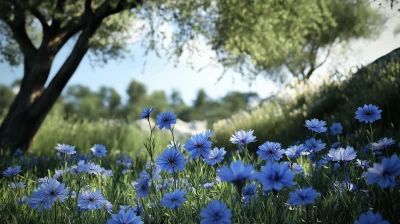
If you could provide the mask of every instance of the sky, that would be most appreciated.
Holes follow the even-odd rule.
[[[149,92],[157,90],[163,90],[168,94],[174,89],[179,90],[186,104],[192,105],[199,89],[204,89],[210,98],[217,99],[231,91],[252,92],[258,93],[263,98],[279,91],[279,85],[260,76],[251,84],[238,73],[229,71],[219,80],[223,72],[222,66],[211,66],[204,68],[201,72],[197,71],[210,63],[217,64],[211,58],[215,56],[214,52],[201,41],[197,43],[202,53],[191,58],[194,69],[187,65],[189,55],[186,51],[181,58],[180,62],[176,65],[165,57],[157,57],[154,53],[144,57],[145,49],[141,47],[141,43],[133,40],[129,47],[131,57],[122,60],[112,61],[101,67],[93,67],[86,55],[66,87],[77,84],[89,86],[93,91],[97,91],[101,86],[111,86],[121,95],[124,101],[127,99],[126,89],[129,82],[133,79],[145,84]],[[360,40],[352,41],[347,52],[342,55],[340,47],[335,47],[328,61],[315,72],[314,79],[337,69],[349,69],[353,66],[360,65],[365,65],[399,47],[400,47],[400,34],[395,36],[393,31],[400,23],[400,14],[388,9],[379,9],[390,18],[386,23],[384,30],[379,37],[373,40]],[[11,85],[13,81],[22,77],[23,67],[12,68],[6,64],[0,64],[0,84]],[[69,43],[57,55],[50,73],[51,78],[69,54],[73,45]]]

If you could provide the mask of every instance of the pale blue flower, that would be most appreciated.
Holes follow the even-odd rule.
[[[216,147],[212,150],[211,150],[207,158],[204,159],[205,162],[210,165],[216,165],[214,164],[221,162],[224,158],[224,154],[225,156],[226,152],[223,147],[219,149]]]
[[[285,154],[290,158],[296,158],[300,157],[300,156],[305,154],[306,150],[303,145],[302,143],[301,145],[297,145],[291,146],[290,147],[286,149]]]
[[[106,147],[103,145],[99,144],[95,144],[90,150],[91,150],[94,156],[99,157],[105,157],[107,152]]]
[[[96,210],[102,208],[105,204],[107,200],[102,196],[100,191],[98,190],[96,191],[85,191],[81,194],[79,194],[78,199],[78,205],[81,209],[86,210]]]
[[[307,140],[304,146],[305,148],[308,152],[318,152],[325,148],[326,144],[322,142],[323,141],[319,139],[317,140],[313,138],[312,138],[308,140]]]
[[[383,158],[381,163],[375,163],[373,167],[372,168],[368,168],[368,172],[366,174],[368,186],[377,182],[381,186],[381,188],[385,188],[389,186],[391,187],[395,187],[397,183],[396,182],[396,177],[400,175],[400,161],[399,157],[395,154],[394,154],[389,158]]]
[[[315,119],[307,120],[306,121],[305,127],[306,127],[310,130],[319,133],[326,132],[327,128],[325,127],[326,123],[325,121],[320,120],[313,118]]]
[[[75,146],[73,146],[65,144],[56,144],[58,145],[54,148],[59,152],[65,154],[74,154],[77,152],[73,149],[75,149]]]
[[[256,137],[254,136],[253,135],[254,130],[248,130],[250,131],[246,132],[242,130],[241,130],[234,133],[229,140],[234,144],[236,144],[242,147],[252,142],[255,142]]]
[[[330,149],[328,156],[329,157],[333,160],[331,161],[342,162],[348,162],[354,160],[357,156],[357,152],[353,150],[355,149],[353,147],[347,146],[346,149],[342,148],[334,149]]]

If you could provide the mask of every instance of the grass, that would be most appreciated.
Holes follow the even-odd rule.
[[[233,212],[232,223],[351,223],[358,219],[359,215],[371,209],[382,214],[385,219],[395,223],[400,220],[400,214],[396,212],[400,208],[397,202],[400,198],[399,187],[382,189],[376,184],[367,186],[366,179],[362,177],[363,169],[356,166],[355,161],[344,164],[339,168],[334,168],[334,162],[323,167],[315,168],[308,156],[302,156],[294,161],[302,165],[304,170],[303,174],[295,174],[296,187],[285,188],[279,192],[270,192],[264,195],[261,184],[256,181],[257,194],[248,204],[240,202],[242,198],[231,183],[225,182],[216,183],[216,169],[222,165],[228,165],[230,161],[237,159],[236,155],[226,157],[222,163],[215,166],[210,166],[201,161],[189,160],[184,171],[172,176],[165,172],[161,173],[162,178],[156,183],[164,183],[169,181],[171,187],[175,183],[170,181],[171,177],[177,178],[177,189],[186,189],[187,193],[185,203],[175,210],[160,206],[160,201],[164,194],[172,191],[176,187],[160,190],[150,187],[150,198],[137,198],[135,188],[130,184],[137,180],[148,157],[133,156],[133,167],[126,172],[127,168],[116,162],[121,159],[120,155],[109,155],[103,158],[88,157],[86,162],[93,162],[113,171],[113,176],[91,175],[87,174],[73,175],[69,171],[57,179],[66,184],[70,192],[81,192],[85,190],[100,190],[102,194],[113,206],[112,213],[117,213],[119,206],[124,205],[135,207],[139,204],[144,204],[144,215],[140,218],[147,223],[200,223],[200,210],[214,199],[218,199],[226,204]],[[109,213],[103,209],[84,212],[78,212],[76,199],[70,197],[63,203],[58,202],[49,210],[39,212],[35,209],[31,209],[27,203],[19,203],[21,196],[29,197],[38,186],[38,178],[46,176],[51,177],[55,174],[55,170],[61,170],[76,164],[80,159],[69,159],[66,165],[63,157],[55,156],[55,149],[52,156],[47,158],[35,158],[31,155],[14,156],[5,152],[1,152],[3,167],[14,164],[22,165],[22,172],[16,176],[9,178],[2,176],[0,187],[1,191],[0,202],[2,206],[0,210],[2,223],[104,223],[111,217]],[[294,207],[288,204],[289,193],[298,187],[304,188],[311,186],[320,194],[313,205]],[[341,193],[333,187],[335,182],[345,181],[346,177],[358,187],[355,192],[344,189]],[[242,157],[245,164],[252,164],[257,172],[264,163],[255,155],[246,158],[246,150],[242,150]],[[357,158],[378,162],[377,158],[358,150]],[[7,185],[12,182],[25,182],[27,186],[23,189],[10,189]],[[322,138],[324,142],[333,141],[337,136],[320,134],[317,138]],[[207,182],[215,182],[214,186],[208,190],[202,186]],[[317,157],[325,155],[329,148],[325,148],[322,152],[316,153]],[[88,148],[76,149],[80,153],[89,153]],[[391,146],[388,154],[395,152],[395,146]],[[188,155],[182,147],[182,151],[187,157]],[[253,142],[250,146],[259,144]],[[252,181],[248,180],[247,185]]]
[[[325,120],[329,126],[335,122],[340,122],[344,130],[344,135],[331,141],[341,141],[359,148],[366,144],[365,131],[366,126],[354,119],[357,108],[366,104],[374,104],[383,110],[381,120],[374,125],[377,129],[376,136],[400,139],[400,117],[396,115],[400,113],[400,105],[397,101],[400,97],[400,49],[399,49],[367,66],[360,69],[355,74],[335,74],[323,80],[322,85],[318,87],[309,83],[298,82],[293,86],[282,92],[253,111],[235,114],[230,118],[214,123],[215,137],[214,143],[220,146],[229,145],[229,138],[235,130],[246,130],[253,129],[258,138],[259,143],[267,141],[278,141],[285,147],[292,145],[298,140],[303,141],[308,137],[304,125],[306,120],[314,118]],[[256,144],[249,148],[253,152],[259,149]]]
[[[326,82],[321,88],[313,89],[305,85],[296,85],[299,96],[282,101],[278,98],[265,104],[251,113],[233,115],[231,119],[215,124],[212,138],[213,146],[224,147],[229,151],[220,165],[210,166],[201,161],[188,160],[184,170],[176,175],[170,175],[165,171],[161,173],[162,178],[150,186],[150,198],[137,198],[137,193],[131,183],[138,180],[140,174],[145,168],[145,163],[151,159],[146,152],[154,150],[157,156],[172,139],[170,132],[157,130],[154,134],[155,144],[142,144],[153,140],[147,140],[151,132],[139,131],[135,124],[119,124],[107,122],[91,122],[74,118],[64,119],[55,112],[47,118],[35,139],[32,151],[16,156],[8,152],[0,151],[1,171],[12,165],[22,165],[22,172],[11,178],[1,175],[0,181],[0,223],[106,223],[112,216],[104,209],[77,212],[77,200],[70,195],[63,203],[58,202],[49,210],[39,212],[21,201],[23,196],[29,198],[39,185],[38,178],[54,176],[56,170],[62,170],[77,164],[80,159],[98,164],[108,170],[112,170],[113,176],[108,176],[83,174],[77,175],[67,172],[57,179],[68,187],[69,191],[81,192],[87,190],[100,190],[102,194],[113,206],[111,213],[116,214],[122,204],[134,208],[141,204],[145,208],[141,218],[145,223],[200,223],[200,211],[212,200],[217,199],[226,204],[232,211],[232,223],[354,223],[361,214],[371,210],[392,223],[400,223],[399,203],[400,197],[399,183],[395,187],[381,188],[377,183],[368,185],[367,180],[363,174],[366,170],[357,166],[355,161],[341,163],[339,168],[333,161],[321,167],[316,167],[308,156],[304,155],[290,162],[297,162],[303,166],[303,173],[294,175],[296,186],[285,188],[278,192],[269,192],[264,195],[261,184],[256,180],[257,193],[249,203],[243,203],[241,192],[237,192],[232,183],[216,181],[217,169],[237,159],[236,146],[229,142],[229,138],[236,129],[254,129],[258,141],[248,145],[241,155],[245,164],[253,164],[255,173],[266,163],[253,153],[264,141],[276,141],[281,143],[283,148],[295,143],[299,144],[314,134],[304,127],[305,119],[317,118],[326,120],[329,126],[334,122],[341,122],[344,128],[344,135],[320,134],[316,136],[328,145],[323,151],[316,153],[318,160],[328,153],[330,144],[340,140],[344,146],[350,145],[357,150],[357,159],[367,160],[371,163],[381,163],[381,157],[363,151],[366,145],[383,137],[399,139],[400,107],[396,100],[400,98],[400,65],[398,57],[376,62],[371,66],[362,69],[342,82]],[[90,154],[89,148],[96,144],[103,144],[107,146],[108,156],[103,158],[87,157],[71,157],[66,164],[64,158],[56,155],[54,147],[57,143],[73,144],[80,154]],[[373,123],[374,135],[372,138],[369,126],[354,120],[356,108],[365,104],[375,104],[383,110],[381,119]],[[288,204],[289,193],[297,189],[311,186],[319,193],[314,204],[296,207]],[[186,201],[175,210],[166,208],[160,205],[161,197],[175,189],[186,189]],[[356,190],[336,189],[334,184],[345,180],[349,181],[356,186]],[[8,185],[12,182],[25,182],[26,186],[22,189],[11,189]],[[383,152],[385,157],[397,153],[396,143]],[[169,183],[169,188],[156,190],[155,185]],[[206,190],[202,185],[208,182],[213,182],[214,186]],[[179,148],[185,156],[190,157],[184,149]],[[120,160],[125,160],[133,166],[128,166]],[[128,155],[132,160],[126,160],[123,154]],[[290,160],[284,156],[281,162]],[[186,138],[177,139],[184,143]],[[250,184],[252,180],[247,180],[246,185]],[[246,157],[246,152],[252,156]]]

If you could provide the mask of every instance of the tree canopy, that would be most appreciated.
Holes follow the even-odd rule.
[[[227,68],[232,68],[248,76],[263,74],[271,78],[284,78],[282,70],[290,71],[293,75],[307,80],[314,70],[321,64],[319,53],[328,50],[332,44],[345,42],[353,38],[367,37],[375,33],[379,19],[378,13],[370,9],[369,0],[289,0],[285,1],[263,0],[184,0],[75,0],[2,0],[0,4],[0,32],[4,35],[0,36],[0,62],[6,62],[14,66],[23,64],[24,73],[19,90],[0,128],[0,147],[11,148],[28,148],[31,140],[84,57],[88,53],[92,62],[102,65],[109,60],[125,57],[132,33],[140,34],[148,51],[163,49],[168,50],[169,56],[179,60],[185,49],[196,53],[196,42],[203,40],[217,52],[217,60]],[[72,43],[72,50],[50,81],[50,72],[55,56],[68,43]],[[99,93],[103,98],[97,104],[106,104],[118,107],[119,97],[111,90],[104,89]],[[160,99],[154,103],[164,102],[167,98],[163,91],[153,93],[153,98]],[[140,86],[134,86],[129,92],[134,97],[144,93]],[[171,27],[172,33],[168,34],[159,27],[165,25]],[[75,94],[87,94],[86,90],[80,87]],[[215,114],[210,113],[205,115],[212,118]],[[129,99],[135,102],[135,97]],[[89,107],[88,111],[94,110]]]

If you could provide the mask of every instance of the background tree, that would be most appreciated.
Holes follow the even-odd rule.
[[[102,86],[100,89],[99,95],[102,100],[103,106],[107,108],[108,110],[109,116],[114,116],[116,111],[121,104],[121,97],[115,89],[111,87],[106,87]]]
[[[246,1],[225,0],[218,2],[217,10],[219,14],[215,22],[215,32],[210,33],[213,47],[218,53],[219,60],[226,66],[231,67],[244,74],[250,73],[256,75],[261,73],[271,78],[284,80],[289,72],[293,76],[305,80],[309,79],[313,72],[327,60],[332,46],[336,44],[344,44],[355,38],[368,38],[374,36],[380,28],[380,15],[371,9],[369,1],[363,0],[346,0],[342,1],[330,0],[262,1],[264,0]]]
[[[128,97],[128,102],[131,104],[138,103],[138,101],[144,97],[146,95],[147,91],[146,87],[141,83],[134,80],[129,83],[126,93],[127,92],[129,99]]]
[[[184,105],[184,102],[182,98],[181,94],[178,90],[174,89],[173,89],[171,93],[170,98],[171,106],[175,107],[179,107]]]
[[[205,89],[200,89],[197,94],[197,96],[195,100],[194,101],[194,109],[198,109],[206,105],[207,101],[208,101],[208,97],[205,91],[203,90]]]
[[[28,148],[33,137],[83,58],[88,52],[92,59],[99,64],[105,63],[109,60],[123,57],[127,51],[126,43],[129,37],[127,30],[137,19],[149,21],[149,31],[145,35],[148,50],[167,49],[170,55],[178,59],[185,49],[201,36],[217,51],[218,59],[224,66],[234,68],[247,75],[257,74],[261,71],[278,70],[288,64],[289,70],[307,72],[302,78],[309,78],[308,72],[303,67],[313,70],[318,65],[317,61],[319,52],[336,41],[348,40],[354,37],[363,37],[367,33],[372,33],[377,16],[368,6],[368,0],[310,0],[269,1],[259,0],[248,1],[232,0],[187,0],[183,1],[167,0],[79,0],[75,1],[67,0],[2,0],[0,4],[0,32],[5,35],[0,36],[0,61],[13,65],[24,64],[24,74],[19,91],[0,127],[0,148]],[[54,58],[63,46],[70,41],[74,44],[71,52],[53,78],[49,80],[50,71]],[[173,28],[171,46],[160,44],[165,36],[157,27],[167,22]],[[140,104],[135,101],[142,91],[139,86],[132,86],[128,92],[131,108]],[[349,10],[341,14],[347,16],[345,20],[339,21],[335,16],[340,10]],[[166,97],[160,92],[153,96],[159,98],[161,108]],[[93,105],[84,111],[92,111]],[[347,23],[354,25],[346,28]]]

